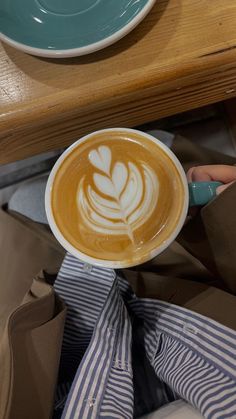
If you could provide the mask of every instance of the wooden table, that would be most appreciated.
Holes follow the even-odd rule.
[[[133,32],[113,46],[89,56],[58,60],[42,59],[27,55],[6,45],[1,45],[0,60],[1,111],[0,118],[0,162],[4,163],[68,145],[80,136],[97,129],[115,126],[132,126],[236,96],[236,0],[157,0],[156,4],[149,15]]]

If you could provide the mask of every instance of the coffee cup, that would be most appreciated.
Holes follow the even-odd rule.
[[[156,138],[146,133],[136,130],[124,128],[112,128],[94,132],[80,139],[73,144],[62,154],[53,167],[48,180],[45,195],[45,204],[48,221],[52,231],[63,247],[74,256],[89,264],[113,268],[125,268],[141,264],[155,257],[166,249],[176,238],[184,224],[189,206],[189,198],[191,205],[203,205],[215,196],[219,182],[196,182],[188,185],[185,173],[179,161],[172,151]]]

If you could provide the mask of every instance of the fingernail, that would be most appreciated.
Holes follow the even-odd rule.
[[[217,196],[225,190],[229,185],[223,185],[219,186],[216,190],[216,194]]]

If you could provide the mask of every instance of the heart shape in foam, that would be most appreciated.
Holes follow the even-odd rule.
[[[117,162],[114,167],[112,174],[112,181],[115,186],[117,192],[118,198],[125,187],[128,177],[128,171],[124,163],[118,162]]]
[[[110,174],[111,158],[112,160],[111,152],[109,148],[105,146],[101,146],[96,150],[92,150],[89,154],[89,159],[93,166],[109,175]]]
[[[98,173],[95,173],[93,176],[94,182],[98,190],[100,190],[103,194],[107,195],[116,199],[119,199],[121,193],[124,189],[125,188],[128,177],[128,171],[126,167],[123,163],[119,162],[117,162],[114,167],[112,174],[113,175],[109,178]]]

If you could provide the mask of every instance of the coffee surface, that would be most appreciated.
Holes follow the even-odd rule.
[[[101,260],[121,262],[125,265],[142,263],[151,257],[153,251],[167,240],[175,228],[181,216],[184,191],[182,180],[174,164],[170,158],[157,144],[134,132],[126,132],[122,130],[95,134],[84,142],[79,143],[66,157],[57,171],[54,180],[51,196],[51,200],[53,215],[58,228],[66,240],[77,249],[86,255]]]

